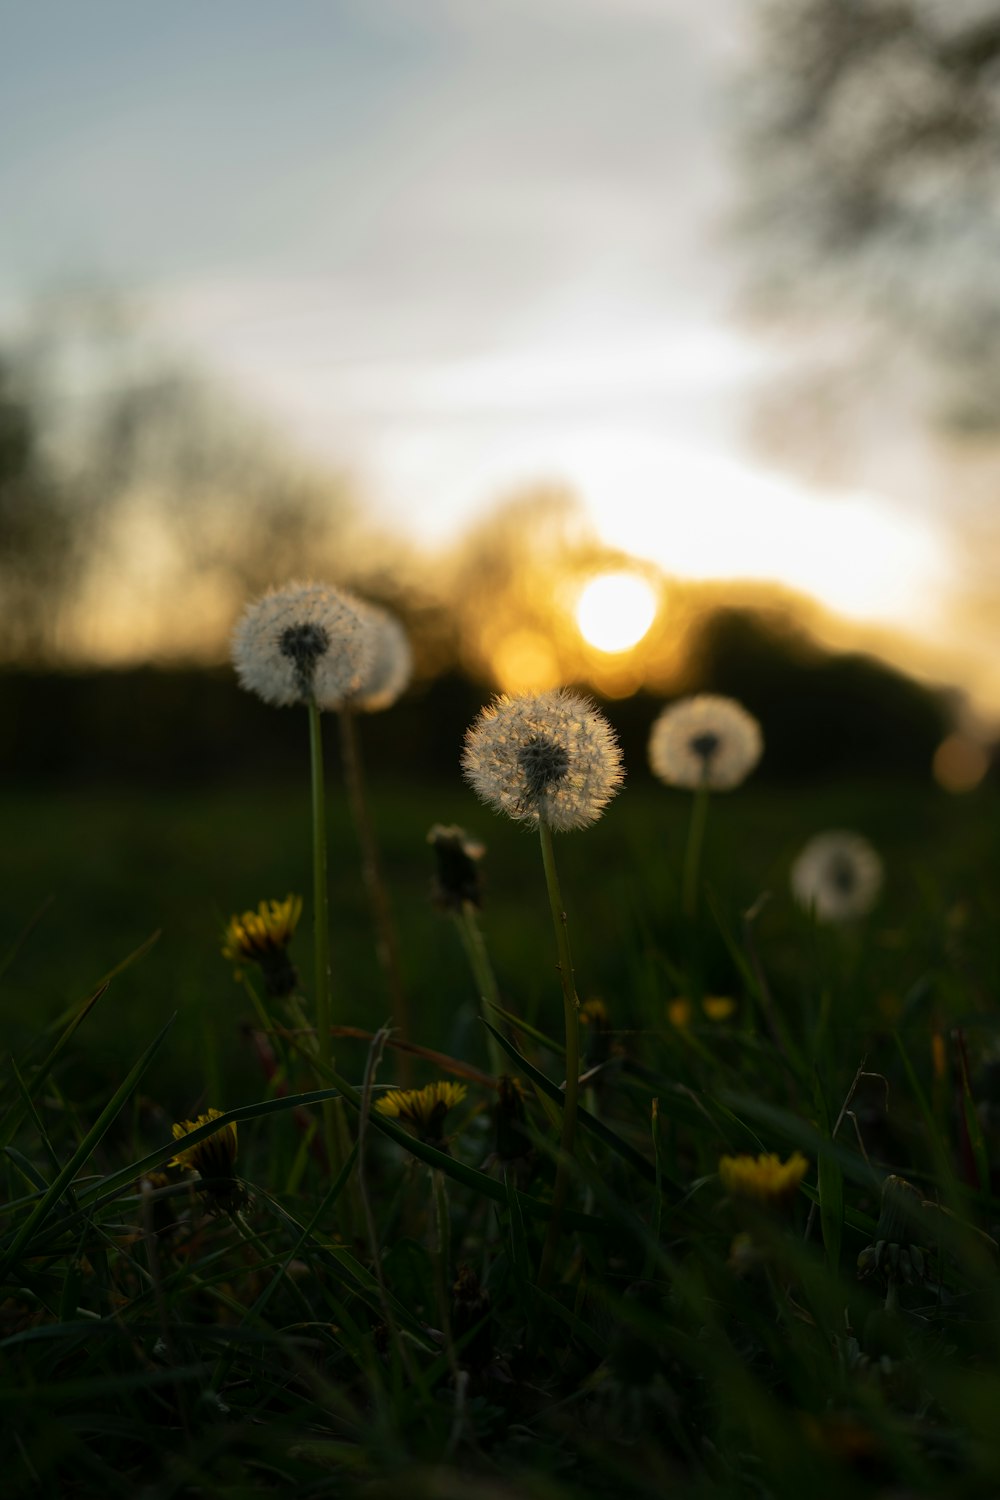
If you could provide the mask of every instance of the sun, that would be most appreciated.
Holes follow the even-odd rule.
[[[581,591],[575,610],[577,625],[586,642],[597,649],[610,654],[623,652],[633,647],[646,635],[656,615],[658,604],[656,592],[646,579],[636,573],[622,570],[602,573],[591,579]]]

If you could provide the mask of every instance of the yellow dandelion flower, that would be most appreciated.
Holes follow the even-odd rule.
[[[438,1081],[419,1089],[407,1090],[395,1090],[380,1097],[375,1103],[375,1110],[386,1117],[398,1119],[413,1129],[421,1140],[436,1144],[442,1142],[444,1121],[448,1112],[466,1096],[467,1086],[447,1081]]]
[[[737,1003],[733,998],[726,996],[704,996],[701,1002],[701,1009],[706,1019],[715,1023],[720,1023],[730,1018],[737,1011]],[[666,1009],[667,1018],[671,1025],[679,1029],[688,1028],[695,1017],[694,1005],[690,998],[681,995],[668,1002]]]
[[[730,1018],[735,1012],[737,1008],[736,1002],[733,998],[726,996],[707,996],[703,998],[702,1007],[705,1015],[710,1021],[721,1022]]]
[[[725,1189],[733,1196],[753,1200],[766,1205],[777,1205],[793,1197],[809,1167],[809,1162],[801,1152],[796,1151],[785,1163],[775,1154],[724,1156],[719,1160],[719,1177]]]
[[[284,901],[261,901],[256,912],[248,910],[231,918],[225,930],[222,955],[239,966],[252,961],[260,966],[268,993],[275,996],[288,995],[297,987],[298,975],[286,952],[302,913],[302,897],[290,894]]]
[[[215,1204],[226,1209],[238,1208],[244,1201],[245,1193],[233,1174],[237,1152],[237,1127],[235,1122],[228,1122],[217,1131],[190,1146],[178,1149],[168,1165],[197,1171],[203,1182],[206,1196]],[[173,1123],[172,1132],[175,1141],[181,1142],[190,1134],[222,1116],[222,1111],[212,1108],[194,1119]]]
[[[682,1029],[690,1025],[693,1014],[693,1008],[691,1000],[683,995],[675,998],[668,1002],[666,1010],[668,1020],[674,1027]]]

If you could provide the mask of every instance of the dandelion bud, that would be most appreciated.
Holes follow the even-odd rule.
[[[493,1155],[498,1162],[505,1165],[524,1159],[529,1156],[532,1150],[531,1141],[525,1129],[526,1115],[522,1089],[518,1079],[503,1074],[497,1081],[497,1101],[494,1111],[495,1142]]]
[[[463,772],[479,797],[510,818],[536,826],[542,822],[558,832],[584,827],[596,821],[623,781],[622,755],[610,724],[586,699],[563,688],[544,693],[515,696],[500,695],[487,705],[467,732],[462,757]]]
[[[920,1242],[924,1237],[921,1222],[923,1215],[921,1194],[905,1178],[891,1174],[883,1182],[880,1213],[876,1229],[876,1241],[860,1252],[857,1263],[858,1277],[864,1278],[877,1271],[886,1280],[901,1281],[908,1284],[924,1280],[927,1270],[927,1247]]]
[[[584,1049],[584,1066],[588,1070],[607,1062],[612,1053],[610,1017],[605,1002],[599,998],[592,998],[582,1004],[579,1011],[579,1020],[585,1036]]]
[[[447,826],[435,824],[427,834],[427,842],[432,846],[436,859],[436,871],[433,888],[434,903],[443,910],[461,912],[466,902],[480,910],[483,903],[482,883],[479,862],[485,853],[485,845],[467,837],[463,829],[455,825]]]
[[[178,1227],[173,1201],[167,1196],[155,1196],[163,1189],[169,1188],[178,1179],[168,1171],[152,1171],[138,1179],[136,1187],[143,1201],[143,1214],[149,1216],[149,1226],[154,1237],[158,1240],[168,1241],[176,1232]]]

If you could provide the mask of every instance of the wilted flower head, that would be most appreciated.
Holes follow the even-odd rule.
[[[478,908],[482,908],[482,885],[479,862],[485,853],[485,845],[467,837],[464,830],[456,825],[434,824],[427,834],[427,841],[433,848],[436,858],[436,869],[433,892],[435,903],[445,910],[461,912],[466,902]]]
[[[328,584],[295,582],[271,591],[247,606],[235,629],[232,640],[232,656],[240,684],[272,705],[283,706],[314,701],[322,708],[336,708],[360,688],[370,668],[375,648],[373,632],[366,628],[353,598]]]
[[[492,1334],[488,1320],[491,1310],[490,1292],[482,1286],[474,1270],[467,1265],[461,1265],[458,1270],[452,1289],[451,1314],[451,1332],[457,1343],[465,1339],[459,1360],[463,1366],[474,1371],[482,1369],[491,1359],[493,1351]]]
[[[742,783],[759,761],[764,746],[759,722],[736,701],[727,697],[707,694],[684,699],[666,707],[653,724],[648,747],[649,763],[655,775],[669,785],[689,789],[729,790]]]
[[[536,826],[542,821],[558,832],[584,827],[595,821],[623,781],[622,756],[617,740],[605,717],[584,698],[563,688],[547,692],[514,696],[500,695],[484,708],[466,734],[462,763],[465,776],[481,799],[512,818]]]
[[[245,1202],[246,1192],[233,1174],[237,1151],[237,1128],[235,1122],[229,1122],[214,1133],[190,1146],[178,1149],[169,1164],[197,1171],[204,1184],[203,1191],[211,1206],[227,1210],[238,1208]],[[210,1109],[195,1119],[173,1123],[172,1134],[175,1141],[180,1141],[198,1129],[221,1117],[223,1112],[216,1109]]]
[[[807,1158],[797,1150],[785,1163],[775,1154],[722,1156],[719,1162],[719,1176],[724,1187],[732,1196],[754,1200],[765,1205],[779,1205],[794,1196],[809,1166]]]
[[[579,1006],[578,1018],[580,1023],[584,1067],[589,1070],[607,1062],[612,1052],[612,1035],[610,1014],[604,1001],[598,997],[592,997]]]
[[[497,1161],[505,1165],[525,1159],[532,1151],[531,1141],[526,1129],[526,1115],[523,1090],[519,1080],[509,1075],[501,1075],[497,1081],[497,1101],[494,1112],[495,1139],[493,1155]]]
[[[439,1146],[443,1140],[443,1126],[447,1113],[465,1097],[467,1090],[465,1085],[446,1081],[437,1081],[420,1089],[406,1090],[394,1090],[378,1098],[375,1103],[376,1111],[388,1117],[398,1119],[411,1127],[420,1140]]]
[[[854,832],[833,830],[816,836],[806,844],[791,868],[791,886],[794,897],[801,906],[812,911],[818,921],[836,923],[859,917],[871,910],[879,894],[883,879],[882,861],[866,839]]]
[[[289,995],[297,987],[298,975],[286,952],[302,912],[302,897],[290,894],[284,901],[261,901],[257,910],[233,916],[226,927],[222,955],[238,965],[252,961],[260,966],[268,993],[275,996]]]
[[[412,672],[412,654],[406,630],[397,618],[381,607],[359,600],[351,600],[352,604],[369,633],[371,652],[369,664],[358,687],[350,696],[351,707],[368,712],[377,712],[392,706],[408,686]]]
[[[883,1181],[880,1210],[875,1241],[860,1252],[857,1262],[859,1279],[878,1271],[887,1280],[900,1280],[910,1283],[924,1279],[927,1271],[927,1228],[922,1222],[923,1199],[919,1191],[905,1179],[891,1174]]]

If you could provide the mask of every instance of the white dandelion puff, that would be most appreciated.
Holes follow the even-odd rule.
[[[584,827],[596,821],[623,781],[622,753],[610,724],[588,700],[564,688],[537,694],[500,695],[487,705],[467,732],[462,757],[464,775],[480,798],[511,818],[537,827],[541,821],[556,832]]]
[[[727,697],[706,694],[680,700],[666,707],[653,724],[648,747],[649,763],[656,776],[669,785],[689,789],[729,790],[742,783],[759,761],[763,748],[763,738],[759,722],[736,701]]]
[[[796,901],[804,908],[812,911],[819,922],[844,922],[865,915],[875,904],[883,884],[883,864],[878,854],[868,841],[857,833],[844,830],[830,830],[814,837],[806,844],[794,862],[791,872],[791,888]]]
[[[314,701],[322,709],[338,708],[358,689],[370,668],[375,644],[350,596],[328,584],[292,582],[249,603],[237,624],[232,637],[232,659],[241,685],[274,707]]]
[[[358,600],[354,605],[371,636],[371,658],[369,666],[357,690],[350,696],[351,707],[368,712],[377,712],[391,707],[406,689],[412,676],[413,658],[407,633],[399,619],[379,606]]]

